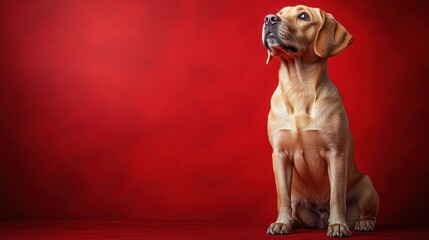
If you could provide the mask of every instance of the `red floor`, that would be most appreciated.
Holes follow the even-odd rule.
[[[38,221],[36,222],[0,222],[0,239],[11,239],[15,240],[24,239],[47,239],[51,240],[90,239],[133,239],[156,240],[166,239],[183,240],[202,239],[207,240],[218,239],[223,240],[232,239],[236,240],[245,239],[247,240],[256,239],[327,239],[325,230],[296,230],[291,235],[285,236],[269,236],[265,234],[267,223],[262,223],[242,221],[231,222],[187,221],[180,221],[176,222],[170,221]],[[368,233],[362,233],[354,231],[352,239],[405,239],[409,240],[420,239],[429,239],[429,230],[424,227],[416,227],[411,224],[383,223],[377,226],[376,232]]]

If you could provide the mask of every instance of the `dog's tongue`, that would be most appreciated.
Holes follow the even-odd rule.
[[[272,58],[272,56],[270,50],[267,50],[268,56],[266,62],[266,64],[269,64]]]

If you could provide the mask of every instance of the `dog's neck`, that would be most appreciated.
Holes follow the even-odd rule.
[[[315,62],[308,62],[300,58],[289,58],[291,59],[282,58],[281,60],[279,72],[280,79],[280,84],[283,88],[283,85],[299,85],[305,89],[312,90],[316,90],[319,84],[330,79],[327,72],[327,61],[326,59]]]
[[[279,71],[279,86],[281,90],[283,98],[288,108],[289,108],[296,113],[307,113],[315,102],[320,99],[324,99],[328,98],[340,100],[340,97],[336,88],[329,78],[327,71],[327,58],[316,62],[308,62],[298,58],[292,58],[288,59],[282,58],[281,61]]]

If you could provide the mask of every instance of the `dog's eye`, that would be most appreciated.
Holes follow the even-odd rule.
[[[303,12],[298,15],[298,19],[307,21],[310,20],[308,14],[304,12]]]

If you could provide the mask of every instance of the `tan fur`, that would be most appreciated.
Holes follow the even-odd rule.
[[[264,23],[263,40],[269,54],[268,63],[273,55],[280,59],[279,84],[271,99],[271,108],[268,118],[268,136],[273,149],[273,168],[276,182],[278,218],[268,228],[269,234],[288,234],[291,228],[303,227],[310,228],[328,228],[327,235],[333,237],[344,237],[351,236],[350,228],[361,231],[373,231],[378,210],[379,198],[368,176],[361,173],[355,165],[353,149],[353,140],[347,116],[337,89],[327,75],[327,58],[340,53],[352,42],[352,36],[332,16],[319,9],[301,6],[287,7],[275,15],[268,15]],[[297,17],[304,12],[308,15],[309,19],[303,20]]]

